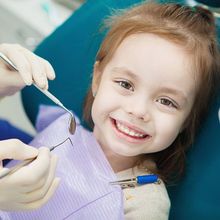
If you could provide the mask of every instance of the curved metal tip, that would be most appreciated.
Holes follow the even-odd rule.
[[[61,103],[59,103],[59,107],[60,105],[64,110],[70,114],[69,129],[70,134],[74,135],[72,134],[74,134],[76,129],[76,125],[75,118],[72,112],[68,109]]]
[[[69,126],[69,132],[73,135],[75,132],[76,128],[76,124],[75,119],[72,113],[71,116]]]

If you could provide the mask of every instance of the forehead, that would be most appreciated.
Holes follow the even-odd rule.
[[[146,33],[139,33],[141,34],[136,34],[126,37],[118,47],[115,52],[113,56],[114,61],[125,59],[130,61],[134,60],[138,65],[138,63],[143,64],[138,66],[142,67],[145,64],[155,65],[158,69],[159,67],[174,70],[175,68],[184,67],[185,71],[189,72],[191,68],[191,55],[189,55],[183,46],[178,45],[170,40],[167,40],[154,34]],[[138,59],[141,62],[137,62]]]

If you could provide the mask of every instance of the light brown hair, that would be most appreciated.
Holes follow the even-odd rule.
[[[125,11],[120,12],[116,15],[107,20],[107,24],[110,29],[99,49],[96,60],[99,61],[100,72],[102,72],[107,64],[122,41],[130,35],[140,33],[152,33],[179,45],[186,49],[186,50],[192,58],[192,64],[193,66],[192,73],[200,79],[197,83],[197,91],[194,104],[190,113],[185,122],[185,128],[178,136],[171,146],[160,152],[146,155],[140,163],[150,156],[156,163],[158,171],[152,170],[153,172],[157,172],[165,182],[169,182],[175,180],[183,174],[185,166],[185,155],[186,151],[193,143],[196,133],[208,110],[210,101],[215,93],[216,85],[219,80],[219,57],[213,13],[205,9],[198,7],[183,6],[179,4],[161,4],[153,2],[149,3],[143,3]],[[93,124],[91,116],[91,109],[94,98],[90,87],[85,101],[84,112],[84,117],[93,129]]]

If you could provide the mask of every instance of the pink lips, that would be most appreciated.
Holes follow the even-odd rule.
[[[116,135],[120,137],[121,138],[125,139],[129,142],[135,143],[136,142],[140,143],[141,142],[145,141],[145,140],[150,138],[151,136],[147,134],[142,130],[136,127],[125,122],[122,122],[118,120],[117,121],[118,122],[129,129],[130,130],[135,132],[141,135],[143,135],[143,137],[136,136],[132,136],[127,133],[125,133],[117,128],[116,121],[116,120],[112,118],[111,117],[111,121],[113,125],[113,127],[116,133]]]

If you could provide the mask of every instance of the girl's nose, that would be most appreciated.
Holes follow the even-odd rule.
[[[128,105],[126,109],[127,109],[127,113],[133,117],[135,117],[135,118],[146,122],[150,120],[150,106],[145,103],[146,102],[142,102],[138,101],[140,102],[135,102],[131,104]]]
[[[128,112],[130,113],[128,114],[132,115],[132,117],[134,117],[139,120],[146,122],[148,122],[150,119],[150,117],[148,113],[142,114],[135,111]]]

